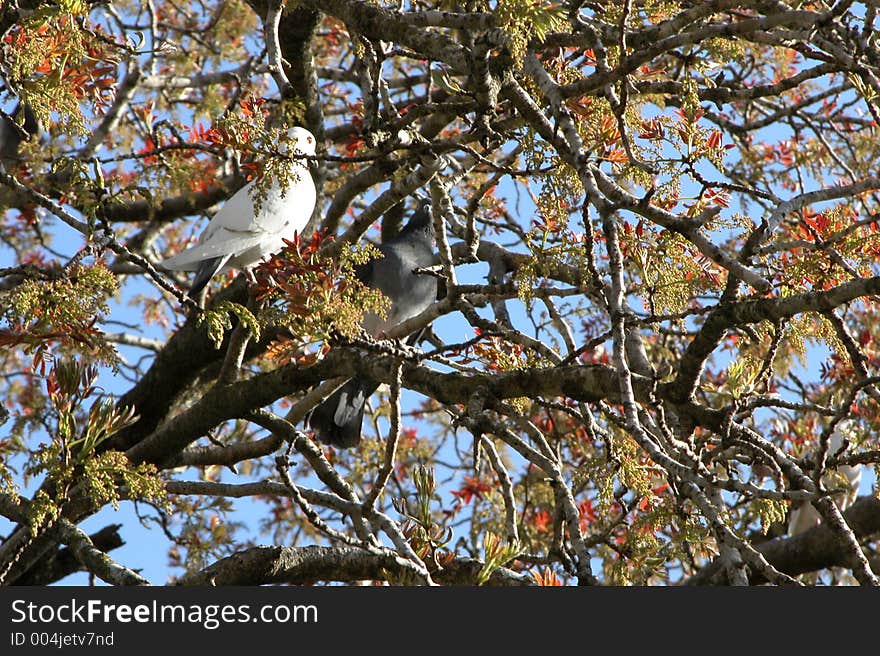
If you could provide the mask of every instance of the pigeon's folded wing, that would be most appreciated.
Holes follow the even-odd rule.
[[[293,221],[300,230],[310,216],[315,202],[314,185],[306,172],[295,171],[296,180],[284,187],[278,184],[272,184],[262,190],[258,189],[255,181],[250,182],[227,200],[206,229],[205,239],[210,238],[212,230],[223,228],[234,231],[263,231],[272,233],[284,231]],[[260,200],[258,212],[256,210],[256,200]]]
[[[372,259],[355,267],[354,274],[358,281],[367,286],[372,286],[374,267],[376,260]]]
[[[272,236],[262,231],[257,233],[251,232],[234,233],[223,230],[217,237],[197,245],[163,261],[162,266],[169,270],[194,271],[199,269],[201,262],[215,258],[234,257],[238,255],[272,240]]]
[[[245,231],[253,228],[254,222],[254,205],[253,198],[255,182],[251,181],[241,188],[227,200],[214,216],[206,229],[202,239],[207,241],[213,231],[223,228],[235,231]]]
[[[298,231],[302,230],[310,218],[315,205],[316,193],[314,185],[307,169],[291,171],[292,179],[285,185],[276,183],[266,192],[259,211],[255,216],[254,223],[260,228],[267,231],[274,232],[285,230],[291,225]],[[248,196],[248,200],[253,205],[252,196]]]

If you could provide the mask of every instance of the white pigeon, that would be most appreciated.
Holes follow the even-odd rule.
[[[791,512],[789,520],[788,535],[792,537],[808,530],[818,525],[821,520],[819,513],[809,502],[800,502]],[[840,466],[836,470],[847,482],[850,488],[832,497],[835,503],[841,511],[846,510],[856,499],[860,484],[862,469],[862,465]],[[837,425],[829,441],[828,455],[835,454],[842,446],[844,437],[851,439],[851,424],[850,420],[844,420]],[[828,479],[827,484],[838,485],[842,482],[838,479]]]
[[[200,237],[198,244],[160,263],[166,270],[197,271],[188,295],[194,298],[216,273],[233,269],[246,270],[282,248],[284,239],[293,240],[295,234],[301,232],[311,217],[316,201],[316,190],[305,159],[293,157],[288,163],[291,179],[284,189],[279,181],[272,182],[257,212],[253,198],[255,181],[249,183],[235,193],[214,216]],[[307,129],[295,127],[288,130],[286,141],[281,143],[278,150],[282,154],[313,156],[316,151],[316,139]]]

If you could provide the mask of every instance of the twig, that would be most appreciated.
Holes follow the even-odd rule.
[[[393,377],[390,387],[390,396],[391,412],[389,434],[386,442],[384,463],[382,467],[378,473],[372,487],[364,500],[363,505],[365,514],[369,514],[379,496],[384,490],[393,471],[400,434],[400,400],[402,367],[399,362],[395,367]]]
[[[280,98],[286,98],[292,85],[284,71],[279,36],[279,28],[284,4],[283,0],[271,0],[264,25],[269,71],[278,86]]]
[[[512,544],[518,543],[519,537],[517,524],[516,505],[512,480],[499,455],[494,443],[484,435],[480,438],[483,449],[487,455],[489,462],[499,481],[505,506],[505,522],[507,533],[507,540]]]

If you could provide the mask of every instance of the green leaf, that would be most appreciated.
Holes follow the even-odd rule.
[[[502,544],[501,537],[491,531],[487,531],[484,536],[483,544],[485,561],[480,571],[477,576],[477,585],[483,585],[488,582],[493,572],[507,563],[518,555],[520,551],[520,546],[516,543],[508,543]]]
[[[762,534],[766,535],[774,523],[784,523],[788,507],[788,503],[784,501],[778,501],[767,499],[755,499],[751,505],[753,511],[760,517]]]
[[[237,317],[241,324],[247,328],[255,340],[259,340],[261,333],[260,323],[256,316],[244,306],[230,301],[223,301],[213,308],[204,312],[199,318],[198,322],[207,324],[208,335],[218,350],[221,346],[226,331],[232,329],[232,316]]]

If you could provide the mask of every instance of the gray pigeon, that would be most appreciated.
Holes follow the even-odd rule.
[[[383,255],[358,268],[356,275],[361,282],[370,287],[379,289],[392,303],[384,320],[373,314],[365,316],[362,326],[372,335],[379,337],[400,323],[420,313],[432,304],[437,296],[437,278],[428,274],[416,274],[413,270],[433,265],[435,258],[432,245],[434,233],[429,200],[421,200],[419,208],[415,211],[407,225],[392,239],[378,247]],[[338,448],[351,448],[360,442],[365,401],[378,389],[378,384],[371,380],[355,377],[314,408],[308,421],[320,441]],[[410,337],[410,343],[414,343],[418,337],[418,332]]]
[[[11,116],[0,111],[0,165],[7,168],[17,162],[19,158],[19,148],[22,142],[39,132],[39,124],[36,117],[31,109],[27,104],[19,102]],[[20,126],[17,121],[21,113],[23,121]]]

